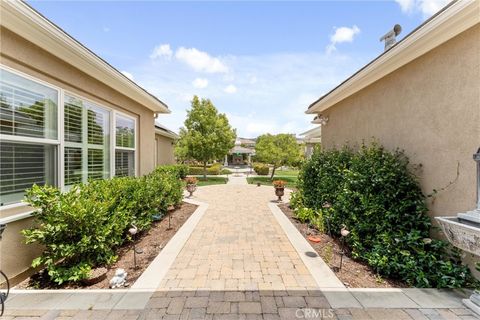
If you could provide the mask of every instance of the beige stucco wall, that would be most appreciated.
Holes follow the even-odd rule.
[[[159,134],[155,134],[156,152],[156,164],[158,165],[175,164],[174,151],[174,140],[170,138],[163,136]]]
[[[330,108],[323,114],[329,118],[328,123],[322,127],[322,146],[327,149],[347,143],[353,144],[368,141],[373,137],[386,147],[392,150],[396,148],[404,149],[414,164],[422,164],[424,168],[418,173],[425,194],[447,187],[445,191],[441,191],[429,202],[430,216],[448,216],[474,208],[476,196],[476,178],[475,163],[472,159],[472,155],[480,146],[480,26],[476,25],[444,44]],[[457,180],[457,164],[459,169],[459,175]]]
[[[0,63],[4,65],[59,87],[67,91],[81,96],[96,102],[102,105],[130,115],[137,119],[137,152],[136,156],[137,174],[142,175],[151,171],[155,166],[155,160],[152,154],[155,147],[154,120],[154,113],[150,110],[124,95],[114,90],[96,79],[91,77],[8,30],[4,28],[0,28],[1,45],[0,50]],[[0,243],[0,267],[10,277],[14,277],[28,270],[32,259],[39,251],[38,247],[22,244],[24,238],[19,234],[20,230],[31,225],[33,219],[24,219],[19,221],[8,224],[3,239]],[[29,209],[24,207],[19,209],[9,210],[0,210],[0,217],[6,217]]]

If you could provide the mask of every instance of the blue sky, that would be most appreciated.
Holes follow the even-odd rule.
[[[32,6],[90,49],[170,106],[172,114],[158,117],[161,123],[176,131],[183,123],[192,95],[210,98],[220,111],[226,114],[241,137],[255,137],[263,133],[285,132],[298,134],[314,126],[310,123],[312,116],[303,114],[308,105],[382,52],[383,46],[378,39],[397,22],[403,27],[401,38],[446,4],[448,0],[394,0],[388,1],[332,1],[286,2],[262,1],[168,2],[154,1],[138,2],[114,1],[52,2],[29,1]]]

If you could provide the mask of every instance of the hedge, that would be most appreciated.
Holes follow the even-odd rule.
[[[417,177],[412,173],[408,158],[402,151],[389,152],[377,144],[363,145],[356,151],[348,149],[325,151],[317,150],[301,169],[299,174],[298,191],[292,198],[292,206],[300,219],[307,220],[335,236],[339,236],[340,229],[344,226],[350,231],[346,241],[353,257],[369,264],[378,274],[403,281],[409,285],[420,287],[466,287],[474,281],[467,267],[462,265],[457,251],[444,241],[429,238],[432,224],[427,214],[427,207]]]
[[[261,175],[265,176],[269,174],[269,168],[267,164],[259,163],[255,163],[253,167],[254,171],[258,174],[256,175]]]
[[[87,278],[92,268],[103,265],[110,265],[116,261],[116,249],[130,238],[127,231],[134,223],[140,231],[150,228],[153,215],[165,215],[169,206],[178,205],[182,199],[183,185],[180,177],[184,175],[185,169],[180,166],[166,166],[157,168],[152,174],[141,177],[126,177],[92,181],[86,184],[73,185],[68,192],[62,192],[57,188],[49,186],[34,186],[26,192],[26,201],[37,209],[34,213],[36,227],[22,231],[26,239],[26,243],[38,243],[45,247],[43,253],[32,262],[32,267],[45,266],[51,280],[59,284],[68,281],[74,282]]]

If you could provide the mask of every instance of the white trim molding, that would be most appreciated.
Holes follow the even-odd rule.
[[[127,96],[156,113],[171,113],[167,105],[129,79],[109,64],[80,43],[57,26],[44,17],[24,2],[19,0],[6,0],[0,2],[0,10],[2,14],[0,22],[1,26],[10,30],[41,48],[98,80],[119,92]]]
[[[382,54],[351,77],[328,93],[323,96],[310,105],[306,113],[311,114],[319,113],[329,108],[348,97],[359,91],[403,66],[437,47],[461,33],[474,26],[480,22],[480,1],[476,0],[458,0],[453,2],[446,8],[403,39],[390,49]]]

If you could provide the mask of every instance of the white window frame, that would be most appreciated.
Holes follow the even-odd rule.
[[[64,156],[65,152],[64,111],[65,95],[71,96],[85,101],[101,108],[108,112],[110,119],[109,118],[110,132],[109,146],[110,175],[109,179],[115,177],[115,149],[134,151],[134,172],[135,176],[139,176],[139,162],[140,156],[138,151],[140,138],[139,135],[139,125],[138,116],[134,116],[105,105],[82,95],[62,88],[30,75],[12,68],[0,63],[0,68],[26,79],[48,87],[57,91],[57,139],[44,139],[40,138],[0,134],[0,140],[8,142],[29,143],[36,143],[56,146],[56,150],[57,164],[55,170],[55,186],[62,191],[66,191],[65,180]],[[116,147],[116,121],[118,116],[134,120],[134,148],[120,147]],[[4,211],[30,205],[19,200],[18,202],[0,206],[0,211]]]
[[[63,160],[63,118],[59,117],[63,114],[63,89],[35,77],[2,64],[0,64],[0,68],[6,71],[26,79],[57,91],[57,139],[45,139],[33,137],[19,136],[14,135],[0,134],[0,140],[6,142],[35,143],[49,145],[56,145],[57,166],[55,173],[56,187],[63,189],[63,177],[59,169]],[[2,211],[18,207],[21,202],[4,205],[0,207]]]
[[[112,134],[113,140],[112,144],[113,148],[113,160],[111,163],[112,177],[115,177],[115,149],[122,150],[134,151],[134,176],[138,177],[138,159],[139,161],[138,152],[138,145],[139,141],[138,132],[138,124],[137,117],[132,116],[121,111],[113,110],[113,126],[111,126],[113,135]],[[120,116],[126,118],[132,119],[134,122],[134,135],[135,133],[134,142],[134,148],[124,147],[116,147],[116,122],[117,116]]]
[[[111,125],[112,127],[112,119],[114,115],[115,111],[114,109],[106,106],[93,100],[67,90],[63,90],[62,101],[62,120],[64,116],[64,107],[65,96],[70,96],[94,105],[101,108],[108,112],[109,116],[110,136],[109,143],[112,144],[114,141],[115,137],[112,138]],[[112,178],[116,175],[112,174],[111,167],[112,159],[114,162],[114,155],[111,154],[111,145],[109,150],[110,154],[110,166],[109,175],[108,179]],[[62,180],[62,185],[61,190],[65,191],[69,189],[64,183],[64,163],[62,163],[62,175],[63,173]],[[67,143],[64,139],[64,121],[62,121],[62,136],[63,147],[62,152],[64,152],[64,148]],[[82,183],[86,182],[82,174]],[[85,134],[82,127],[82,135]],[[84,112],[82,109],[82,118]],[[61,159],[64,161],[64,158]],[[82,167],[83,169],[83,162]]]

